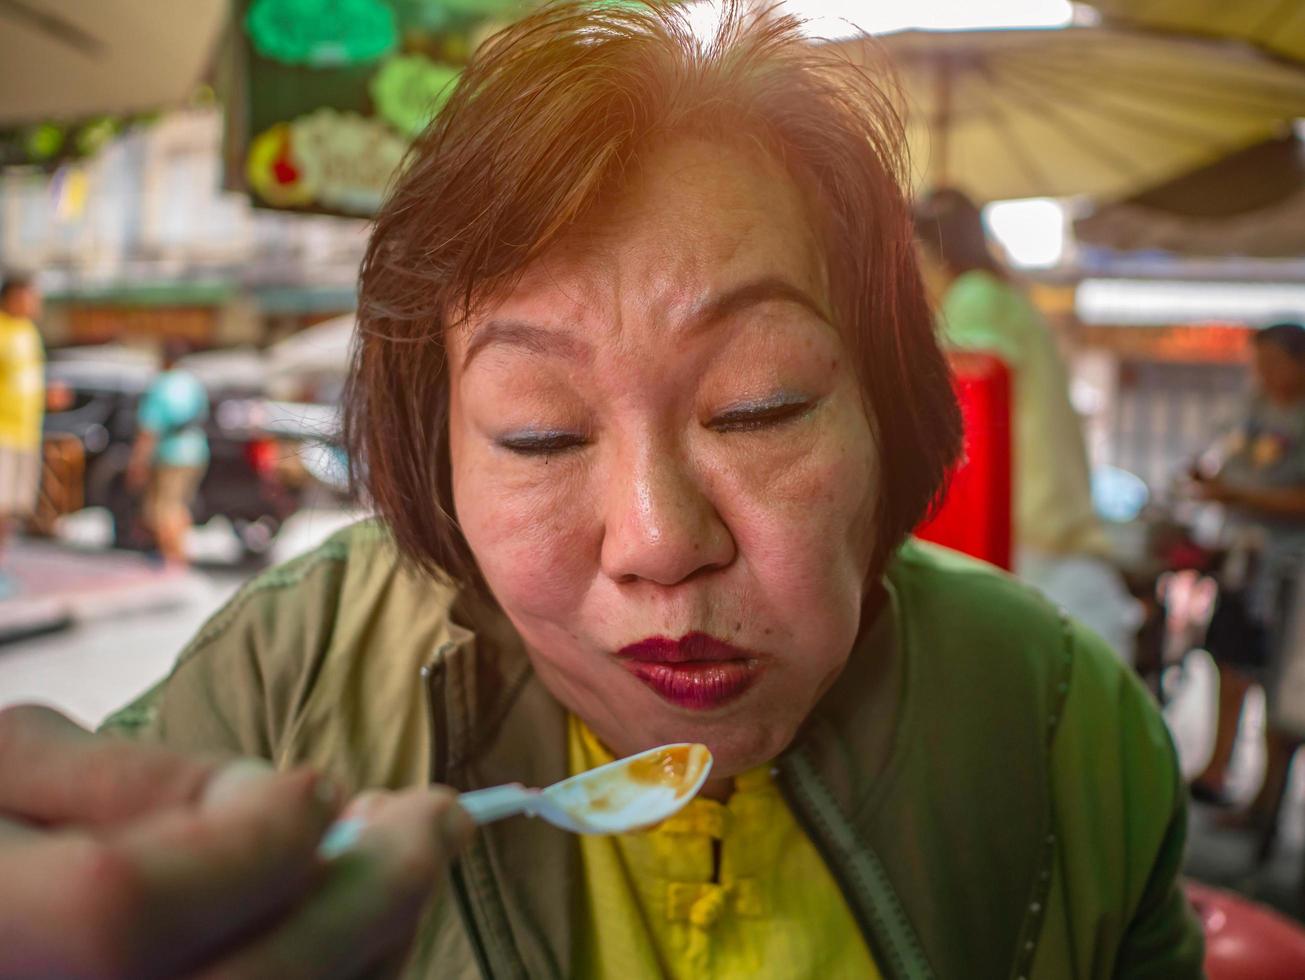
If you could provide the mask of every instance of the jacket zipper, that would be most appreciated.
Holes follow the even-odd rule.
[[[846,818],[833,802],[806,755],[799,750],[781,762],[780,788],[803,831],[817,849],[851,907],[865,939],[876,959],[887,960],[876,963],[885,976],[907,980],[932,980],[934,974],[896,896],[892,891],[876,855],[863,845],[862,862],[871,866],[858,872],[852,854],[840,850],[836,838],[841,830],[847,837],[854,833]]]
[[[432,744],[431,783],[447,783],[448,742],[447,732],[441,722],[441,714],[435,708],[436,687],[443,669],[442,664],[429,663],[422,666],[420,670],[425,696],[428,722]],[[481,976],[488,979],[492,977],[487,954],[471,903],[470,892],[460,861],[455,861],[450,866],[451,891]]]

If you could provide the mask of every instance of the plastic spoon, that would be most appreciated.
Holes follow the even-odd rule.
[[[712,769],[713,757],[705,745],[694,743],[667,744],[593,769],[541,789],[528,788],[518,782],[460,794],[457,800],[479,826],[515,815],[537,816],[562,829],[580,834],[618,834],[660,823],[680,810],[698,793]],[[330,826],[317,851],[322,858],[331,861],[356,845],[363,826],[361,819],[345,818]]]
[[[516,815],[537,816],[562,829],[581,834],[618,834],[656,824],[675,814],[698,793],[712,769],[712,755],[705,745],[690,742],[665,745],[604,765],[559,782],[541,790],[510,784],[461,794],[458,802],[479,825]]]

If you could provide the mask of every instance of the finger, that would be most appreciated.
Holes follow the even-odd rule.
[[[333,860],[356,847],[362,831],[378,807],[382,807],[394,794],[381,791],[367,791],[353,798],[319,843],[318,854],[325,861]]]
[[[199,801],[202,807],[209,809],[219,808],[251,791],[255,791],[267,777],[275,772],[270,763],[263,759],[241,758],[230,762],[214,773],[204,787]]]
[[[423,908],[442,882],[450,859],[470,835],[472,825],[448,789],[421,789],[368,800],[366,817],[355,846],[330,863],[326,879],[298,911],[242,952],[221,962],[212,972],[204,975],[208,980],[253,976],[274,976],[292,978],[345,978],[369,975],[374,965],[401,957],[409,945]]]
[[[218,759],[183,755],[159,746],[91,733],[52,709],[29,704],[0,710],[0,812],[43,823],[105,824],[122,821],[165,806],[196,802],[221,763]]]
[[[177,809],[143,819],[115,834],[95,838],[71,833],[48,834],[36,845],[10,848],[19,858],[0,880],[0,931],[0,975],[10,975],[4,957],[21,954],[28,962],[42,962],[44,975],[169,975],[192,968],[261,929],[309,892],[322,869],[314,849],[336,808],[318,793],[320,783],[311,773],[299,772],[247,781],[242,791],[220,805]],[[19,910],[15,920],[7,910]]]
[[[123,844],[138,856],[138,864],[149,886],[149,934],[193,937],[192,947],[207,955],[264,924],[273,915],[303,896],[324,873],[317,855],[317,845],[339,809],[337,794],[327,781],[308,771],[272,775],[236,766],[238,777],[222,786],[222,776],[217,777],[218,791],[206,796],[201,813],[176,812],[156,821],[157,827],[124,833]],[[181,906],[168,900],[175,895],[188,896]]]

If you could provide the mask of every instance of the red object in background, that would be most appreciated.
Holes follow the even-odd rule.
[[[920,537],[981,559],[1008,570],[1012,569],[1012,407],[1011,372],[999,358],[988,354],[954,352],[949,356],[955,376],[954,383],[964,422],[963,459],[953,471],[945,499],[935,515],[915,531]]]
[[[257,439],[248,443],[245,448],[246,457],[254,471],[261,477],[267,477],[271,475],[276,465],[278,457],[278,447],[276,441],[271,439]]]
[[[1305,976],[1305,929],[1265,907],[1229,893],[1193,882],[1186,882],[1186,891],[1201,922],[1206,940],[1205,967],[1209,980],[1299,980]]]

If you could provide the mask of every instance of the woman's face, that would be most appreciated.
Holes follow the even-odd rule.
[[[871,429],[848,348],[832,322],[824,266],[796,188],[769,159],[720,144],[676,142],[645,159],[623,193],[601,207],[601,231],[573,236],[537,262],[515,287],[450,334],[452,487],[458,520],[492,591],[524,639],[542,683],[620,756],[667,742],[702,741],[714,752],[718,777],[729,777],[776,757],[841,670],[857,634],[871,548],[878,468]]]

